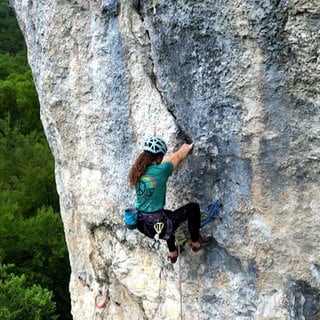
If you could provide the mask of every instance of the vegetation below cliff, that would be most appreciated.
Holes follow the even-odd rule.
[[[1,177],[0,190],[0,318],[5,320],[12,319],[56,319],[59,314],[65,319],[70,319],[70,302],[68,290],[68,284],[70,272],[68,256],[59,209],[59,203],[55,185],[54,172],[54,161],[41,125],[39,114],[39,103],[32,76],[27,60],[24,40],[12,11],[7,6],[6,1],[0,0],[0,173]]]

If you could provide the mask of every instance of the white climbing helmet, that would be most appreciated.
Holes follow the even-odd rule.
[[[167,151],[167,147],[165,143],[161,138],[155,137],[148,137],[150,138],[146,139],[143,145],[143,151],[148,151],[154,154],[156,154],[160,153],[165,154]]]

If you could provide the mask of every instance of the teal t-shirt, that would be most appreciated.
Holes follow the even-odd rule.
[[[144,212],[154,212],[163,209],[165,205],[166,193],[166,183],[170,175],[171,176],[174,169],[172,162],[168,161],[169,162],[164,162],[158,165],[150,165],[146,170],[145,174],[141,177],[136,186],[136,201],[135,205],[138,210]]]

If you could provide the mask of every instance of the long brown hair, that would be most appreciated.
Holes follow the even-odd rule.
[[[157,161],[158,158],[159,160],[159,156],[164,156],[161,154],[153,154],[147,151],[143,151],[137,158],[131,168],[128,177],[130,187],[134,187],[145,172],[147,168],[152,162]]]

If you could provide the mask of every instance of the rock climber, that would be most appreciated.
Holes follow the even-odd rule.
[[[142,151],[135,161],[130,170],[129,175],[129,183],[132,188],[135,188],[136,194],[135,206],[138,212],[137,225],[138,230],[150,238],[154,238],[157,232],[156,225],[162,222],[162,227],[159,233],[160,239],[165,239],[169,250],[168,259],[171,263],[176,263],[178,256],[178,249],[176,246],[174,232],[182,223],[187,220],[191,241],[189,245],[194,252],[199,251],[203,245],[210,243],[213,237],[202,237],[199,232],[201,219],[200,214],[200,206],[196,203],[189,203],[173,211],[165,209],[166,191],[166,184],[168,179],[177,167],[193,150],[193,144],[184,144],[174,153],[166,158],[164,156],[168,150],[166,144],[160,137],[150,137],[144,142]]]

